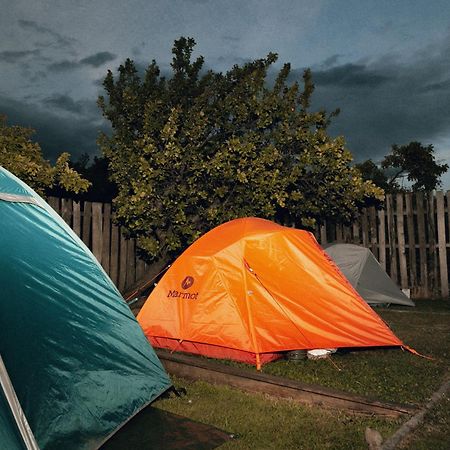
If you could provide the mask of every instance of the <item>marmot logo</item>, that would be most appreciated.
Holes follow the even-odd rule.
[[[191,276],[186,276],[184,280],[182,281],[181,285],[182,289],[186,290],[190,288],[194,283],[194,278]]]

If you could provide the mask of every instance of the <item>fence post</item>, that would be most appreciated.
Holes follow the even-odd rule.
[[[421,297],[425,297],[429,296],[428,269],[428,264],[426,248],[425,224],[424,203],[424,197],[422,192],[417,192],[416,197],[417,218],[418,232],[419,247],[420,271],[420,288],[417,294]]]
[[[407,219],[408,241],[409,266],[410,286],[414,291],[417,287],[417,271],[416,252],[415,237],[414,220],[413,197],[413,193],[406,193],[405,196],[406,213]]]
[[[396,208],[397,212],[397,230],[398,252],[400,272],[400,279],[402,288],[407,288],[408,286],[407,264],[406,260],[405,247],[404,217],[403,198],[403,193],[398,193],[397,196]]]
[[[436,193],[436,200],[437,222],[438,239],[439,259],[440,287],[440,293],[443,298],[447,298],[449,294],[448,277],[446,244],[445,221],[444,194],[442,191]]]
[[[385,217],[385,210],[379,210],[378,212],[379,226],[378,224],[379,229],[378,233],[379,239],[379,261],[384,270],[386,271],[386,248]]]
[[[102,203],[94,202],[92,205],[92,251],[94,255],[97,259],[100,264],[102,263],[102,242],[103,244],[102,227],[103,223],[102,218]]]

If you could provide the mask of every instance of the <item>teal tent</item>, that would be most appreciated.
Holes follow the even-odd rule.
[[[61,218],[30,188],[0,166],[0,450],[45,449],[84,450],[97,448],[111,435],[134,415],[170,387],[171,383],[149,343],[120,294],[89,250]]]

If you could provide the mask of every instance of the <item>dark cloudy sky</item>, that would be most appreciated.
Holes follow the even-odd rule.
[[[144,66],[155,58],[163,70],[169,67],[173,41],[180,36],[191,36],[197,41],[196,53],[204,55],[207,66],[224,72],[234,64],[265,56],[269,51],[278,52],[280,63],[291,62],[295,74],[300,75],[305,67],[312,67],[316,87],[313,105],[331,110],[338,107],[342,110],[330,131],[344,136],[356,160],[370,158],[379,162],[393,143],[402,144],[415,140],[434,145],[439,161],[450,163],[450,2],[445,0],[159,0],[0,0],[0,112],[8,115],[10,123],[31,126],[37,130],[36,138],[49,158],[63,151],[69,151],[76,157],[84,152],[98,153],[95,142],[99,130],[107,128],[95,103],[101,88],[100,82],[109,67],[114,71],[127,56]],[[450,175],[444,176],[444,187],[450,190]]]

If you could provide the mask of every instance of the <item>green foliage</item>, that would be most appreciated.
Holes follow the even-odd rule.
[[[75,170],[85,179],[90,183],[90,187],[87,191],[74,193],[68,191],[59,185],[45,192],[49,195],[65,198],[71,198],[77,201],[89,201],[110,203],[117,194],[117,189],[114,183],[109,180],[108,165],[107,158],[95,156],[92,160],[88,154],[84,153],[75,161],[70,163],[70,167]]]
[[[391,177],[390,184],[394,186],[398,186],[397,182],[398,178],[406,176],[409,182],[413,182],[412,186],[412,190],[418,190],[431,191],[437,188],[440,184],[439,177],[448,170],[448,164],[439,164],[435,161],[433,145],[424,146],[418,142],[414,141],[402,146],[393,145],[391,153],[385,157],[382,163],[382,167],[386,169],[389,168],[395,169],[395,174]]]
[[[118,185],[118,194],[115,199],[116,217],[151,258],[158,259],[178,252],[206,231],[219,224],[238,217],[256,216],[309,228],[323,218],[349,221],[357,210],[358,205],[368,197],[381,196],[383,192],[370,182],[363,181],[358,171],[350,165],[352,158],[341,138],[333,139],[325,132],[331,117],[324,112],[308,112],[310,98],[314,88],[309,69],[304,73],[302,90],[299,83],[287,84],[290,65],[285,63],[270,88],[266,80],[268,71],[278,58],[271,52],[266,58],[253,61],[241,66],[236,65],[226,73],[202,72],[203,57],[191,61],[195,43],[193,39],[179,38],[173,46],[172,78],[163,78],[155,61],[151,62],[142,80],[133,62],[129,59],[119,67],[117,80],[109,70],[104,82],[107,98],[100,97],[98,103],[113,129],[111,137],[104,135],[98,141],[107,159],[112,179]]]
[[[38,143],[32,142],[31,137],[34,132],[32,129],[26,128],[19,126],[8,126],[6,122],[6,117],[0,115],[0,166],[2,166],[14,174],[42,195],[48,189],[54,186],[59,186],[71,192],[87,191],[90,183],[79,175],[69,164],[70,155],[67,153],[63,153],[58,157],[54,167],[48,161],[43,158],[42,152]]]
[[[434,150],[432,145],[425,146],[418,142],[413,141],[406,145],[401,146],[393,145],[390,154],[386,155],[379,166],[370,159],[354,166],[361,172],[363,180],[370,180],[377,186],[390,193],[406,190],[399,180],[405,178],[412,183],[410,189],[414,191],[424,190],[428,192],[440,187],[440,178],[448,169],[448,164],[439,164],[435,161]]]
[[[383,170],[376,164],[371,160],[373,159],[369,159],[361,163],[355,164],[355,166],[361,173],[363,179],[372,181],[375,185],[381,188],[386,192],[390,192],[392,189],[387,176]]]

